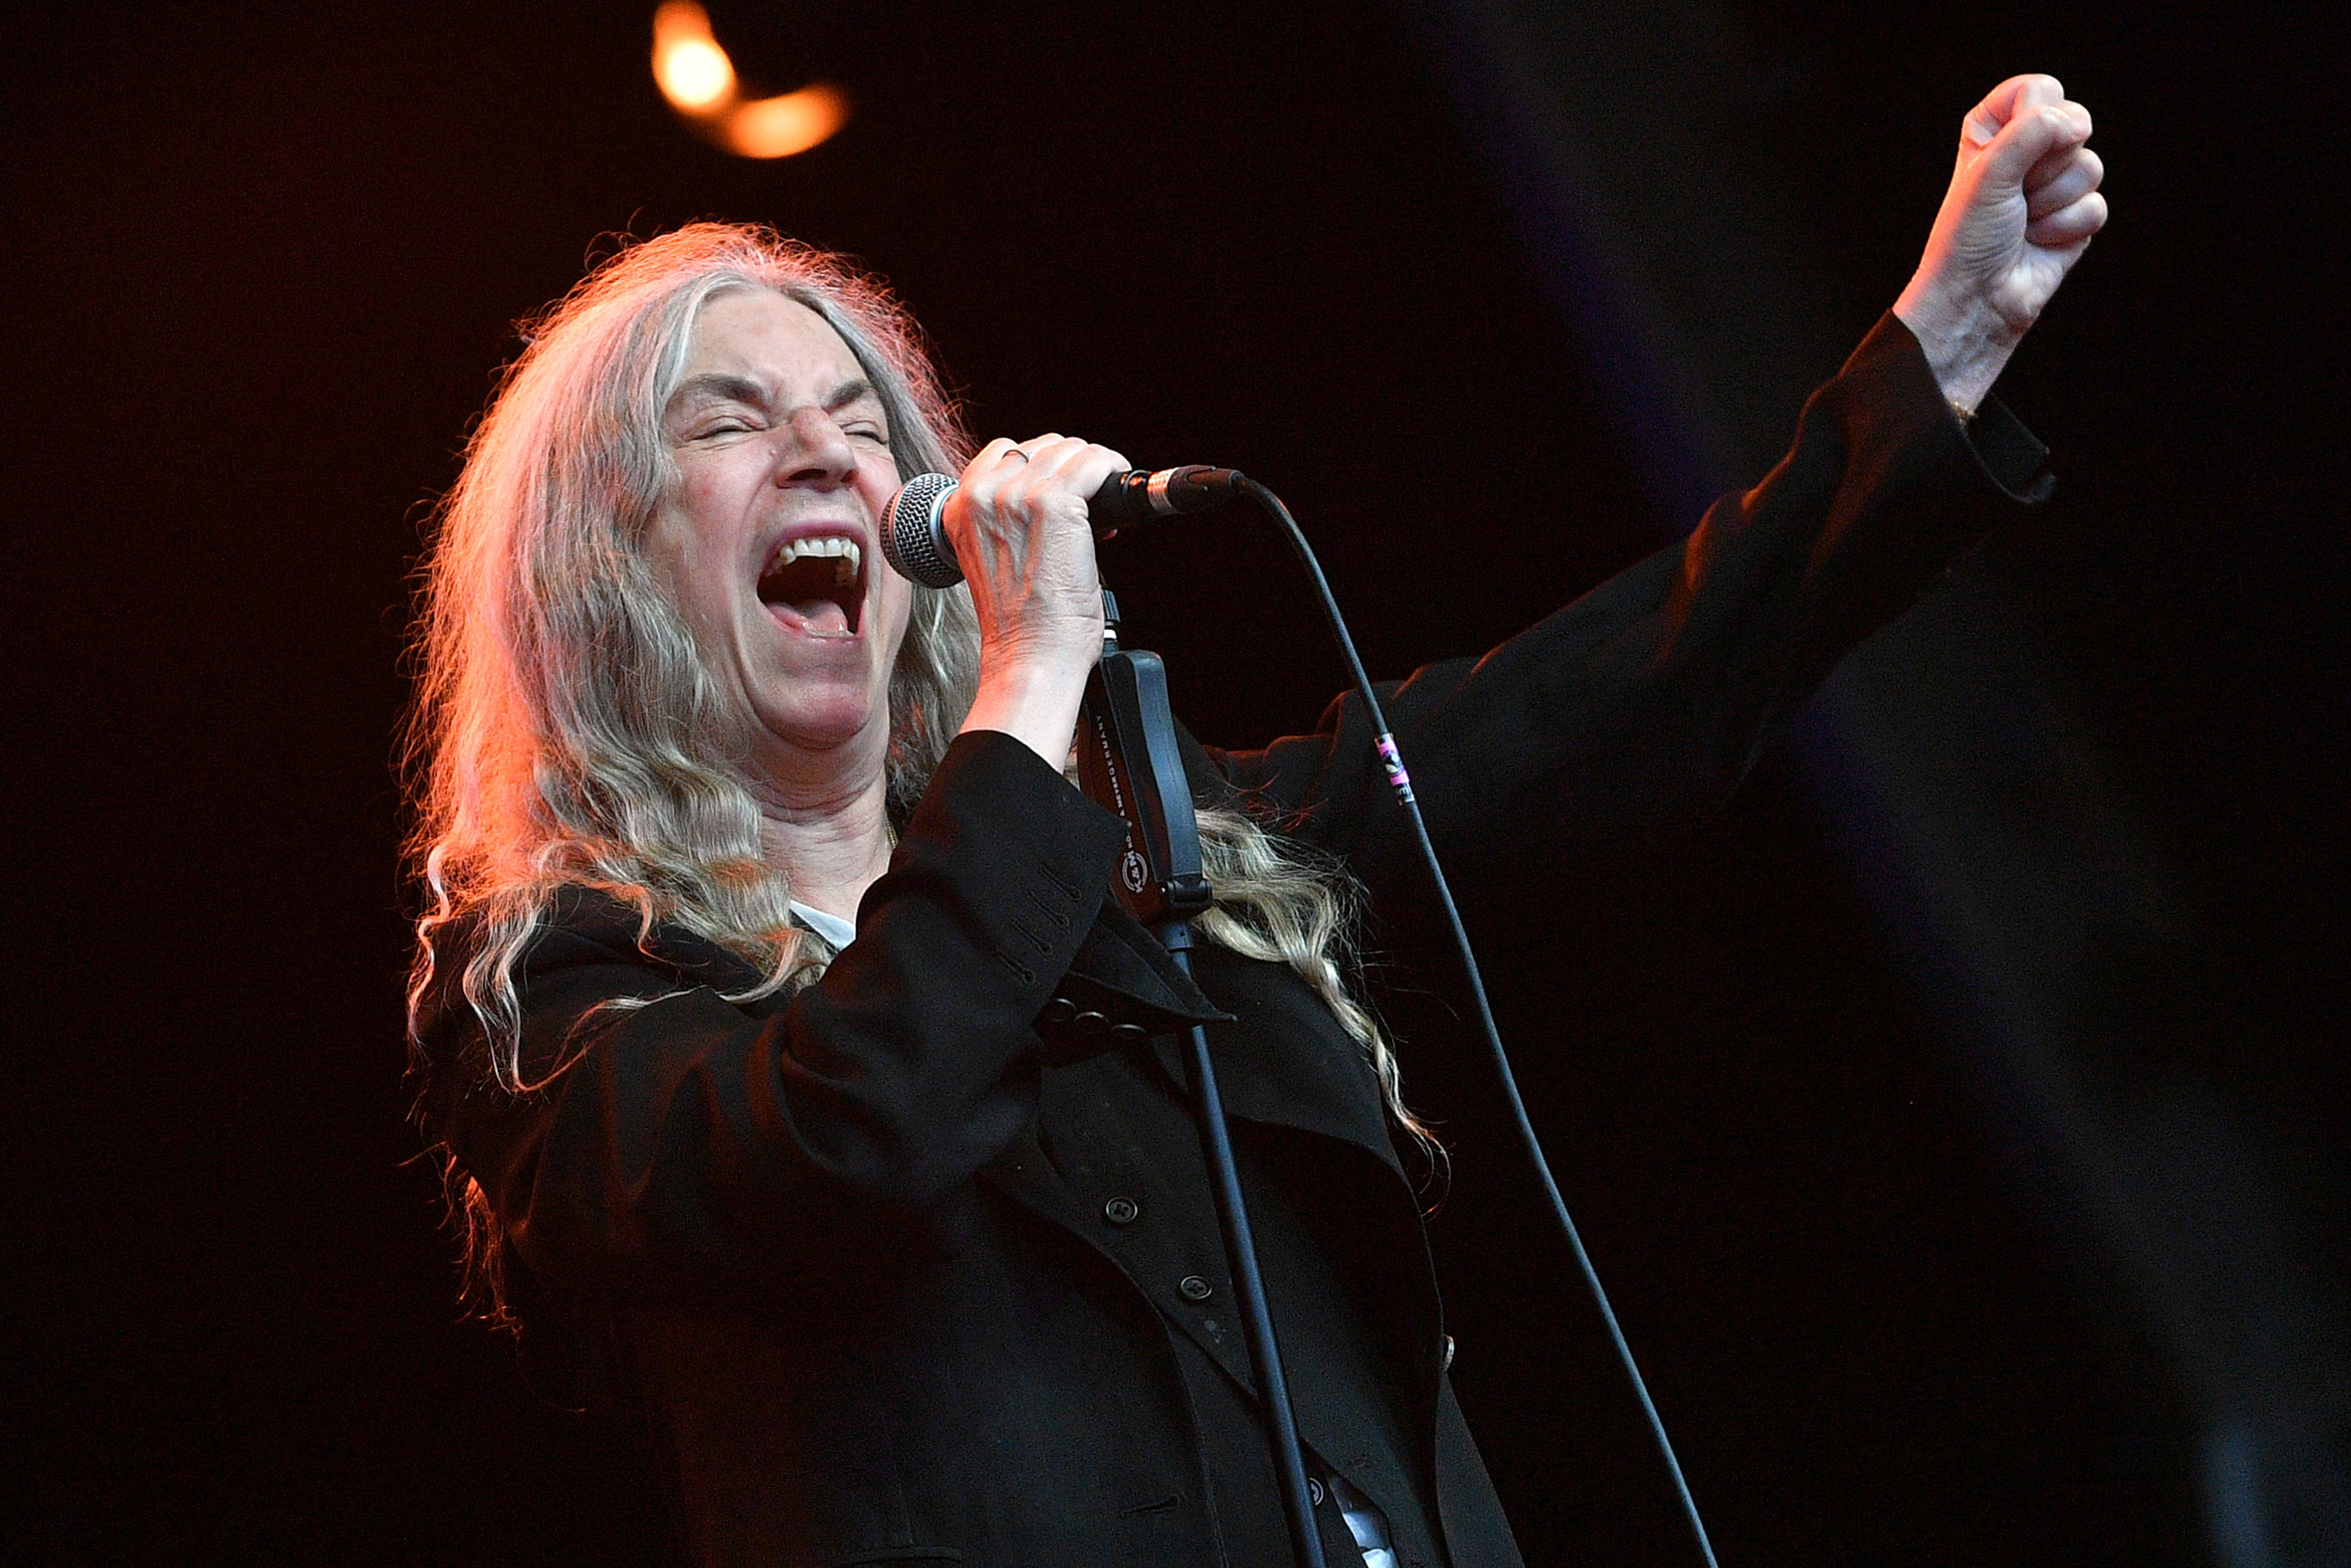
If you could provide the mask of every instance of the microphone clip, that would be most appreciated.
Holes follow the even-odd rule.
[[[1213,906],[1213,889],[1205,875],[1190,787],[1178,751],[1164,664],[1154,653],[1119,649],[1107,635],[1104,654],[1089,678],[1075,738],[1080,785],[1089,798],[1126,819],[1129,836],[1113,880],[1113,892],[1138,921],[1155,931],[1173,921],[1186,921]],[[1106,611],[1115,612],[1106,593]]]

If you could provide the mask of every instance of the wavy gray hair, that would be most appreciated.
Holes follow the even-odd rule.
[[[467,446],[462,476],[442,506],[423,571],[417,691],[406,734],[407,775],[416,815],[408,857],[423,894],[409,997],[412,1044],[423,999],[435,980],[434,933],[459,919],[475,925],[460,989],[483,1025],[496,1080],[517,1093],[546,1084],[569,1062],[526,1070],[513,971],[559,890],[585,885],[634,904],[645,928],[671,921],[747,957],[764,975],[738,1001],[808,984],[831,952],[790,919],[790,875],[764,860],[758,805],[727,760],[729,715],[692,635],[640,550],[645,529],[673,477],[661,423],[701,309],[716,295],[739,288],[769,288],[809,308],[839,333],[883,402],[900,475],[959,470],[973,449],[912,319],[881,286],[838,258],[756,227],[704,223],[626,247],[537,319]],[[1312,987],[1370,1059],[1397,1124],[1426,1149],[1435,1144],[1402,1103],[1394,1051],[1353,991],[1356,887],[1342,868],[1307,855],[1229,806],[1202,810],[1205,862],[1220,902],[1198,925],[1203,936],[1247,956],[1288,964]],[[890,800],[901,814],[918,798],[974,697],[979,638],[967,591],[920,589],[891,683]],[[478,1190],[461,1191],[477,1263],[494,1266],[497,1235]]]

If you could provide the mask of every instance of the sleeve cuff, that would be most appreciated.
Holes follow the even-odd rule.
[[[1081,875],[1090,895],[1107,890],[1117,851],[1125,842],[1125,820],[1092,800],[1022,741],[1000,731],[976,730],[959,734],[948,747],[907,823],[906,833],[967,838],[982,825],[995,845],[1023,846],[1047,869]]]
[[[999,732],[975,730],[953,741],[910,819],[888,874],[869,889],[860,914],[861,930],[878,905],[915,883],[951,890],[976,936],[1035,1007],[1069,965],[1102,907],[1126,831],[1124,820],[1086,798],[1023,743]]]
[[[995,954],[1016,972],[1029,966],[1051,994],[1040,1009],[1039,1031],[1055,1061],[1072,1061],[1141,1038],[1228,1017],[1198,990],[1153,938],[1109,896],[1112,870],[1127,837],[1127,822],[1076,789],[1024,743],[994,731],[974,731],[958,737],[950,747],[912,821],[900,853],[919,856],[942,838],[985,839],[994,865],[982,895],[1009,925]]]
[[[1953,447],[1995,492],[2011,503],[2036,504],[2049,497],[2055,481],[2044,469],[2048,450],[1997,396],[1987,396],[1972,420],[1963,422],[1945,399],[1916,336],[1890,309],[1883,315],[1844,365],[1837,382],[1868,384],[1869,391],[1853,403],[1868,410],[1874,435],[1899,445],[1924,437],[1928,449]]]
[[[2045,501],[2053,491],[2055,480],[2044,466],[2049,450],[1996,395],[1987,395],[1974,419],[1965,425],[1969,444],[1985,477],[2011,499],[2023,504]]]

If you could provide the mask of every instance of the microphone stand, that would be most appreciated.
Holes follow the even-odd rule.
[[[1198,831],[1167,698],[1165,665],[1155,653],[1120,648],[1116,601],[1104,590],[1104,654],[1089,680],[1077,730],[1079,773],[1086,793],[1127,820],[1130,831],[1113,888],[1127,909],[1158,937],[1179,968],[1190,974],[1195,939],[1190,920],[1213,905],[1213,890],[1203,873]],[[1219,1227],[1227,1250],[1296,1561],[1301,1568],[1326,1568],[1292,1407],[1240,1186],[1205,1027],[1195,1024],[1189,1031],[1190,1070],[1201,1140]]]

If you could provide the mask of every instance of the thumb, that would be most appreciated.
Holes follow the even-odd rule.
[[[2086,113],[2063,102],[2022,109],[1984,148],[1979,162],[1979,179],[2002,193],[2020,191],[2032,170],[2053,152],[2085,141],[2090,132]]]

